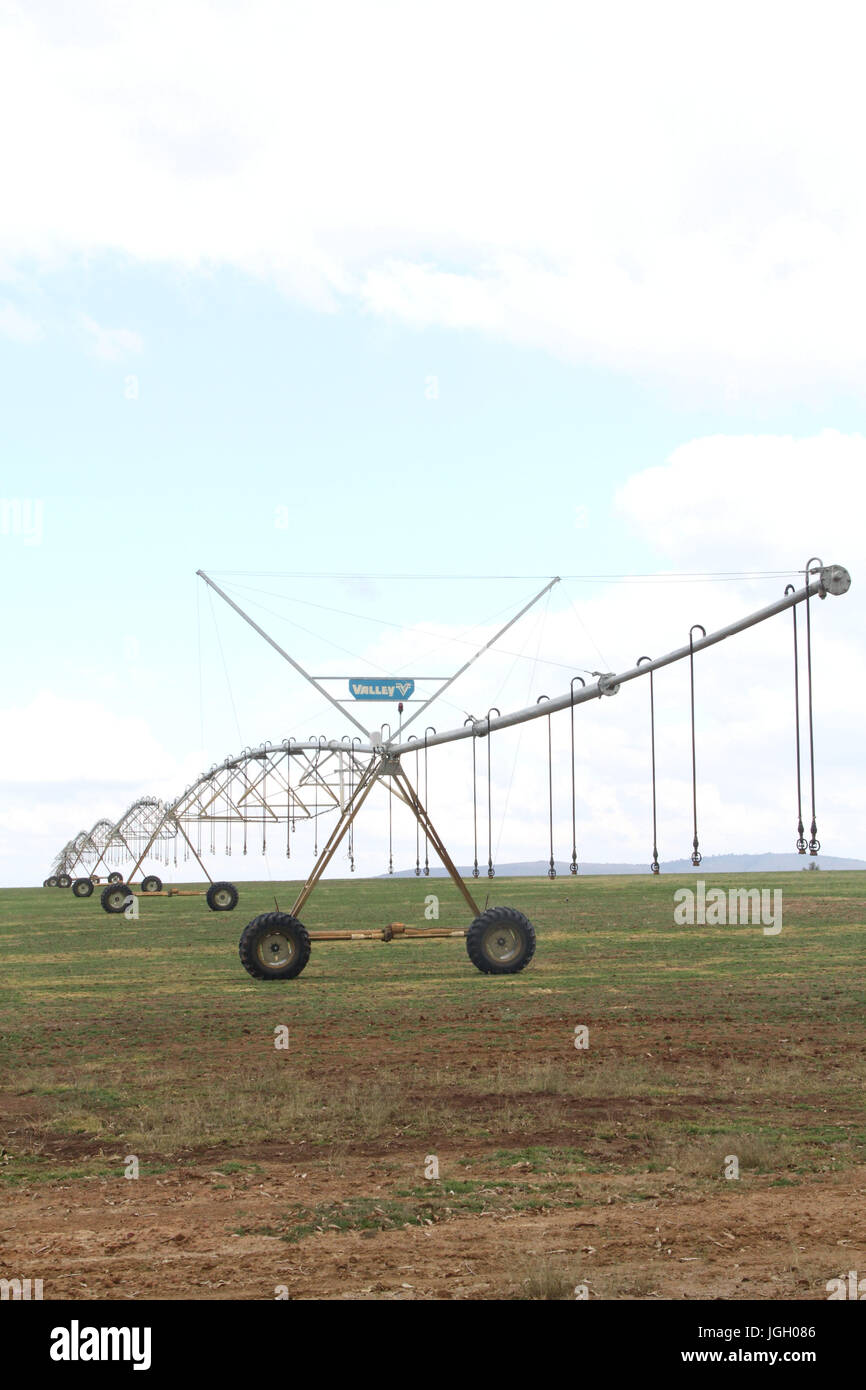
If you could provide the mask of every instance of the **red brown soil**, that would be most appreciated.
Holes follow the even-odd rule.
[[[352,1164],[352,1176],[290,1163],[262,1163],[260,1174],[226,1176],[204,1167],[186,1167],[157,1178],[101,1180],[19,1189],[5,1200],[0,1263],[45,1278],[45,1296],[72,1299],[273,1299],[282,1284],[291,1298],[489,1299],[515,1296],[535,1266],[546,1260],[596,1297],[826,1299],[825,1282],[854,1268],[866,1269],[866,1168],[782,1189],[741,1181],[707,1196],[678,1192],[676,1182],[585,1174],[579,1180],[580,1194],[591,1206],[537,1213],[458,1213],[429,1225],[374,1231],[321,1231],[289,1245],[277,1235],[234,1235],[234,1228],[266,1226],[290,1204],[315,1205],[360,1196],[387,1199],[396,1187],[419,1183],[419,1157],[406,1155],[403,1172],[383,1174],[374,1160]],[[629,1195],[650,1187],[654,1195],[637,1203]],[[439,1158],[447,1188],[448,1154]]]

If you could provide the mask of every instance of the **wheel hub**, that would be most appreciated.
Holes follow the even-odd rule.
[[[257,953],[261,964],[266,968],[277,968],[287,966],[291,961],[295,953],[294,945],[290,938],[278,931],[272,931],[263,937],[259,943]]]
[[[509,962],[519,954],[521,947],[521,938],[519,933],[513,928],[500,924],[488,928],[483,940],[483,948],[488,957],[500,964]]]

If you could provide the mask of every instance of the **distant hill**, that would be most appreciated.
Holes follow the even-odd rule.
[[[816,857],[791,853],[706,855],[697,870],[687,858],[659,863],[662,874],[747,873],[787,872],[801,870],[814,863],[826,871],[866,871],[866,860],[837,857],[822,854]],[[579,875],[624,875],[647,874],[650,870],[648,863],[579,863]],[[496,877],[535,876],[546,877],[549,861],[538,861],[496,864]],[[557,876],[570,876],[570,864],[566,861],[555,861]],[[431,865],[429,877],[447,877],[443,867]],[[413,868],[396,872],[392,877],[415,877]],[[459,872],[465,877],[471,877],[472,866],[461,866]],[[486,865],[480,865],[480,877],[487,878]]]

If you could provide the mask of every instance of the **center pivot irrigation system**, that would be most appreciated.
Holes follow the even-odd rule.
[[[789,585],[780,600],[710,635],[698,624],[690,629],[688,645],[655,660],[642,656],[634,667],[619,674],[595,672],[596,682],[588,686],[578,675],[563,694],[506,714],[491,709],[483,719],[468,718],[462,727],[441,732],[425,729],[423,741],[405,731],[487,650],[560,580],[554,578],[499,631],[403,721],[403,702],[398,706],[401,718],[397,737],[368,729],[201,570],[199,576],[360,732],[351,741],[351,789],[339,801],[338,819],[289,913],[277,911],[256,916],[246,927],[239,941],[240,960],[251,975],[264,980],[296,978],[308,963],[312,941],[417,939],[431,937],[465,937],[470,960],[482,973],[511,975],[523,969],[535,953],[535,928],[521,912],[506,906],[481,909],[450,856],[402,762],[407,755],[427,757],[429,748],[468,739],[473,741],[473,817],[475,837],[474,877],[478,877],[475,740],[487,739],[488,757],[493,732],[539,718],[550,720],[554,712],[571,711],[572,783],[572,823],[575,827],[573,708],[590,700],[617,695],[624,683],[650,676],[653,814],[653,873],[659,873],[656,826],[654,671],[688,658],[690,675],[694,832],[692,862],[697,868],[701,861],[698,832],[694,705],[694,657],[699,651],[792,608],[794,615],[794,631],[798,820],[797,849],[804,854],[807,848],[802,819],[800,750],[799,665],[796,606],[806,603],[806,652],[812,807],[810,854],[818,854],[815,800],[810,598],[844,594],[850,588],[850,576],[842,566],[825,566],[815,557],[806,564],[802,589]],[[427,844],[431,845],[474,918],[468,927],[411,929],[398,922],[377,930],[309,932],[298,917],[374,787],[382,781],[393,796],[409,807]],[[320,758],[325,750],[336,755],[344,753],[346,742],[317,740],[286,744],[288,758]],[[549,736],[550,852],[549,877],[555,877],[552,828],[553,768]],[[396,680],[385,690],[383,681],[368,698],[392,698]],[[571,873],[577,873],[576,841],[572,852]],[[487,872],[492,879],[494,871],[490,854]]]
[[[781,599],[711,634],[697,623],[690,629],[688,644],[654,660],[644,655],[624,673],[592,672],[592,685],[576,674],[562,694],[505,714],[492,707],[481,720],[469,716],[461,727],[439,733],[428,724],[422,737],[405,732],[461,676],[560,581],[554,577],[451,676],[349,682],[353,700],[340,700],[323,685],[339,678],[312,676],[202,570],[196,573],[358,732],[338,740],[323,737],[261,744],[212,767],[170,804],[143,797],[115,823],[101,821],[64,847],[45,886],[70,885],[77,896],[92,895],[97,868],[129,859],[133,863],[129,874],[111,873],[100,900],[106,912],[124,912],[131,900],[130,883],[148,857],[166,862],[195,858],[210,883],[205,895],[212,911],[232,911],[239,898],[234,884],[211,881],[201,854],[232,851],[235,836],[241,836],[243,855],[252,839],[281,846],[290,857],[297,823],[310,822],[314,829],[314,866],[288,913],[277,910],[254,917],[240,936],[239,954],[246,971],[259,980],[296,978],[308,963],[312,942],[464,937],[472,964],[486,974],[513,974],[523,969],[535,953],[535,930],[525,915],[508,906],[481,908],[452,860],[420,794],[421,776],[426,790],[429,749],[472,739],[474,878],[479,878],[478,847],[477,740],[487,740],[487,878],[494,878],[490,770],[491,736],[500,730],[542,718],[548,721],[549,878],[554,879],[552,715],[570,711],[572,874],[577,874],[574,709],[587,701],[615,696],[625,684],[648,675],[652,809],[652,874],[658,874],[654,671],[680,661],[689,661],[693,828],[691,864],[700,866],[695,718],[695,656],[702,650],[791,609],[793,618],[794,693],[798,853],[818,854],[812,688],[811,598],[845,594],[851,585],[847,569],[812,558],[805,567],[801,589],[789,583]],[[353,827],[364,803],[378,784],[388,793],[389,872],[393,872],[392,813],[394,804],[406,806],[416,821],[416,875],[428,875],[431,846],[472,914],[470,926],[411,928],[400,922],[370,929],[307,931],[299,916],[342,842],[347,839],[350,866],[354,870]],[[807,842],[802,810],[800,663],[797,608],[805,603],[805,678],[812,823]],[[400,727],[368,729],[357,715],[377,700],[397,703]],[[157,874],[147,874],[137,895],[147,897],[198,893],[205,890],[165,888]],[[320,847],[319,817],[336,811],[338,820]],[[428,698],[412,698],[417,681],[437,685]],[[84,867],[91,873],[72,882],[71,873]],[[414,758],[414,784],[403,762]]]

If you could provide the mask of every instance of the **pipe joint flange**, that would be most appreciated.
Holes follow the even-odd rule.
[[[838,565],[824,566],[820,571],[821,583],[820,597],[825,598],[828,593],[837,596],[847,593],[851,584],[851,578],[849,572],[843,567]]]
[[[620,692],[620,684],[615,682],[614,677],[615,673],[610,672],[608,673],[593,673],[598,675],[599,696],[613,696]]]

